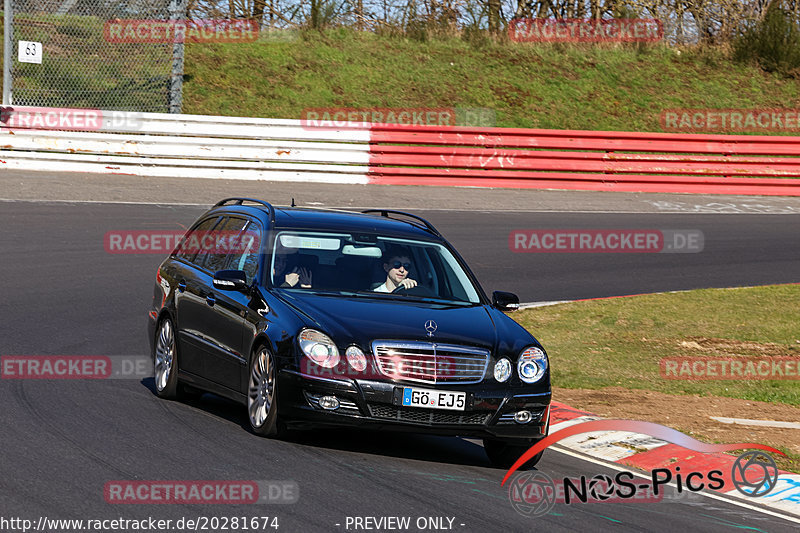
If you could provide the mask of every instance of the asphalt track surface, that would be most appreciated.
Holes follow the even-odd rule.
[[[473,532],[550,530],[685,531],[796,531],[798,523],[708,497],[668,498],[659,503],[616,503],[559,505],[544,517],[532,518],[515,512],[500,481],[505,473],[490,466],[479,443],[455,438],[339,431],[297,433],[285,441],[264,440],[247,432],[245,409],[210,395],[188,403],[160,401],[154,394],[152,379],[80,381],[0,380],[0,517],[84,519],[277,516],[282,532],[346,531],[346,517],[410,516],[454,518],[453,530]],[[505,213],[465,211],[422,211],[465,256],[487,291],[501,289],[517,292],[523,301],[574,299],[658,291],[800,281],[800,219],[797,215],[721,214]],[[3,315],[0,324],[0,355],[125,355],[146,353],[145,318],[160,255],[110,255],[103,248],[103,235],[110,230],[164,230],[189,225],[204,209],[194,206],[3,202],[0,206],[0,238]],[[508,247],[509,231],[535,228],[603,228],[700,229],[705,235],[705,251],[694,254],[513,254]],[[292,480],[300,486],[299,502],[288,505],[108,505],[103,498],[103,485],[112,480]],[[550,449],[536,468],[556,479],[615,472],[611,467]]]

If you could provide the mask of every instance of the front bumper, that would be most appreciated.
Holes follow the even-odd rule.
[[[482,384],[455,386],[438,386],[426,384],[402,384],[388,381],[312,379],[292,370],[282,370],[278,377],[280,415],[290,427],[344,426],[383,430],[404,431],[440,435],[532,441],[547,436],[551,395],[548,387],[543,393],[541,386],[511,388],[497,384],[493,387]],[[397,389],[405,386],[413,386],[467,392],[467,406],[464,411],[402,407],[398,403]],[[341,406],[334,410],[326,410],[319,407],[318,399],[322,396],[336,396]],[[514,421],[513,414],[521,410],[528,410],[533,418],[525,425]]]

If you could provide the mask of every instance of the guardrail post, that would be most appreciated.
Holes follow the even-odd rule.
[[[4,45],[3,78],[3,88],[2,105],[11,105],[12,77],[13,55],[13,19],[12,0],[4,0]]]
[[[172,71],[169,88],[169,113],[181,114],[182,98],[182,87],[184,67],[184,42],[180,42],[176,39],[173,43],[172,64]],[[186,19],[186,0],[171,0],[169,5],[170,21],[177,21],[185,23]]]

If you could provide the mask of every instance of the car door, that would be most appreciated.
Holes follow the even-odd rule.
[[[250,222],[247,218],[236,216],[227,216],[214,230],[214,249],[205,254],[205,259],[201,265],[194,318],[197,322],[196,329],[203,332],[198,345],[202,352],[202,377],[230,389],[239,391],[241,383],[241,368],[247,364],[247,354],[243,354],[242,340],[243,318],[246,302],[242,302],[244,294],[233,291],[219,290],[213,287],[213,277],[215,272],[226,269],[229,262],[237,254],[236,249],[238,241],[244,229]]]
[[[231,301],[239,311],[241,319],[241,333],[238,338],[241,344],[240,352],[243,357],[239,375],[240,391],[246,394],[248,385],[249,373],[248,369],[250,350],[257,332],[252,328],[254,317],[260,318],[266,316],[268,310],[258,291],[248,294],[236,291],[218,291],[220,295]],[[251,285],[261,275],[259,269],[262,262],[261,246],[263,242],[264,232],[261,226],[257,221],[251,220],[242,233],[239,246],[236,251],[229,255],[225,269],[245,271],[247,283]]]
[[[175,269],[174,278],[177,283],[177,289],[175,295],[176,323],[179,353],[178,362],[180,370],[199,376],[205,375],[204,362],[204,344],[207,336],[203,326],[203,320],[205,301],[201,294],[201,276],[203,276],[202,265],[206,258],[206,254],[202,252],[202,242],[222,220],[220,216],[214,215],[199,222],[186,234],[175,256]]]

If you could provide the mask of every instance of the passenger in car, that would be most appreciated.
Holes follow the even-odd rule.
[[[391,293],[400,286],[410,289],[418,285],[416,281],[408,277],[410,268],[412,264],[409,258],[410,256],[407,250],[401,247],[394,247],[386,249],[383,256],[384,258],[383,268],[387,275],[386,281],[372,290],[376,292]]]

